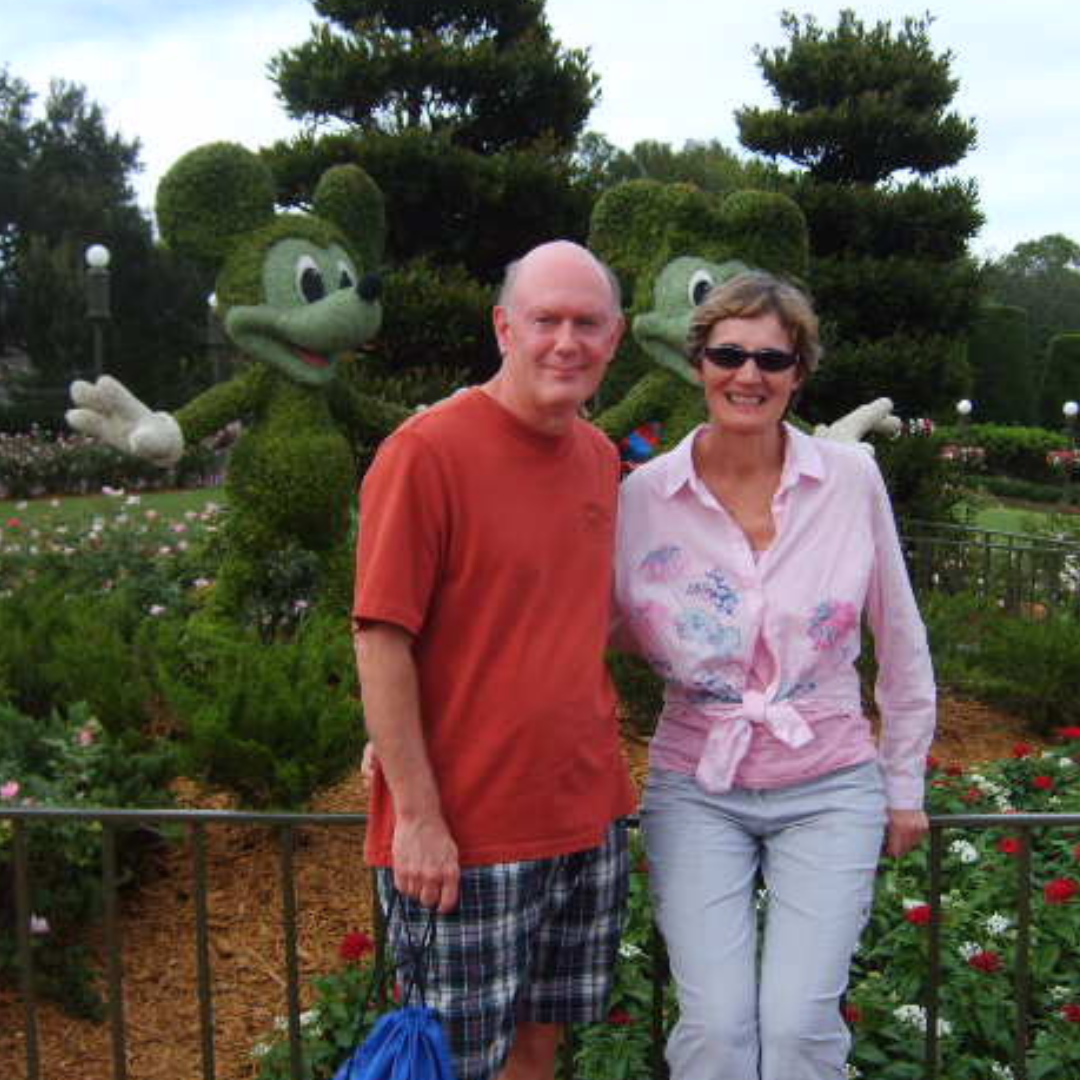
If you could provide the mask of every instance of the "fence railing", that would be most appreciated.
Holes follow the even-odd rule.
[[[292,1078],[301,1080],[304,1074],[301,1025],[301,980],[297,941],[298,914],[294,862],[297,829],[313,827],[365,827],[365,814],[252,813],[204,810],[119,810],[16,807],[0,809],[0,822],[9,821],[12,829],[15,921],[27,1080],[57,1080],[42,1074],[33,968],[30,853],[27,832],[29,823],[98,822],[102,829],[103,924],[106,959],[107,1015],[110,1031],[113,1080],[129,1080],[123,988],[124,978],[117,866],[117,835],[121,830],[150,825],[176,824],[186,828],[190,841],[194,887],[195,941],[202,1080],[216,1080],[206,841],[207,827],[249,826],[276,832],[281,898],[281,928],[284,942],[286,1014]],[[1015,1026],[1013,1072],[1014,1080],[1028,1080],[1027,1053],[1029,1047],[1032,852],[1032,831],[1080,826],[1080,814],[948,814],[931,818],[928,894],[931,913],[928,952],[928,998],[926,1006],[925,1080],[940,1080],[939,1023],[942,976],[941,918],[945,832],[954,829],[975,830],[1006,827],[1023,838],[1016,863],[1018,900],[1015,981]],[[669,975],[658,935],[654,952],[652,1038],[652,1073],[654,1080],[663,1080],[664,984]],[[385,947],[381,928],[377,925],[377,949]]]
[[[1007,611],[1039,615],[1054,610],[1080,611],[1080,542],[951,524],[910,521],[901,523],[901,536],[913,583],[917,591],[971,592],[983,598],[998,600]]]

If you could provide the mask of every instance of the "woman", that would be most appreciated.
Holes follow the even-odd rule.
[[[709,420],[670,452],[636,470],[622,486],[616,583],[618,608],[638,650],[666,680],[665,705],[651,748],[643,818],[658,921],[666,939],[680,1000],[680,1017],[666,1051],[674,1080],[841,1080],[850,1041],[839,1010],[852,954],[868,914],[884,832],[889,853],[899,858],[923,837],[929,825],[922,809],[922,774],[934,726],[935,692],[924,630],[905,569],[887,493],[872,458],[861,449],[810,438],[784,422],[785,413],[821,357],[816,318],[806,296],[791,285],[759,272],[741,274],[713,290],[694,314],[688,346],[708,404]],[[876,696],[883,722],[880,753],[861,709],[857,659],[863,613],[873,631],[878,665]],[[758,943],[757,908],[763,907],[763,932]],[[759,875],[768,890],[763,904],[757,893]]]

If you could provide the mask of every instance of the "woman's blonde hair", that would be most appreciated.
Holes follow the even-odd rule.
[[[702,350],[714,325],[727,318],[752,318],[770,313],[775,315],[791,338],[800,366],[807,375],[816,370],[823,352],[819,335],[819,323],[808,294],[795,284],[763,271],[746,271],[711,289],[705,299],[693,312],[687,340],[687,351],[690,362],[696,365],[700,364]]]

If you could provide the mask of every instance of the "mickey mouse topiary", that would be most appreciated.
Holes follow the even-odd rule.
[[[351,578],[350,514],[358,476],[349,440],[379,440],[409,414],[406,409],[357,392],[336,376],[343,357],[375,337],[381,323],[380,280],[375,273],[385,237],[383,197],[375,183],[356,165],[335,166],[322,177],[313,197],[313,214],[275,214],[272,176],[255,155],[235,143],[210,143],[178,160],[159,184],[157,198],[158,221],[165,243],[216,271],[216,297],[226,333],[250,363],[232,379],[209,389],[173,415],[152,411],[112,378],[72,383],[71,427],[166,467],[179,459],[185,444],[198,441],[237,419],[245,428],[233,451],[226,483],[229,511],[222,541],[223,556],[207,614],[238,617],[258,587],[266,560],[285,551],[311,551],[318,560],[324,600],[345,604]]]

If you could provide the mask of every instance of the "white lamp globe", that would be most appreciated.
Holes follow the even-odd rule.
[[[967,399],[962,399],[957,402],[955,407],[957,414],[961,417],[967,417],[972,412],[973,406],[971,401]]]
[[[1069,400],[1064,403],[1062,410],[1065,417],[1071,420],[1075,418],[1080,410],[1080,405],[1074,400]]]
[[[86,249],[85,256],[87,265],[94,269],[102,270],[108,267],[110,261],[111,255],[107,247],[101,244],[94,244]]]

